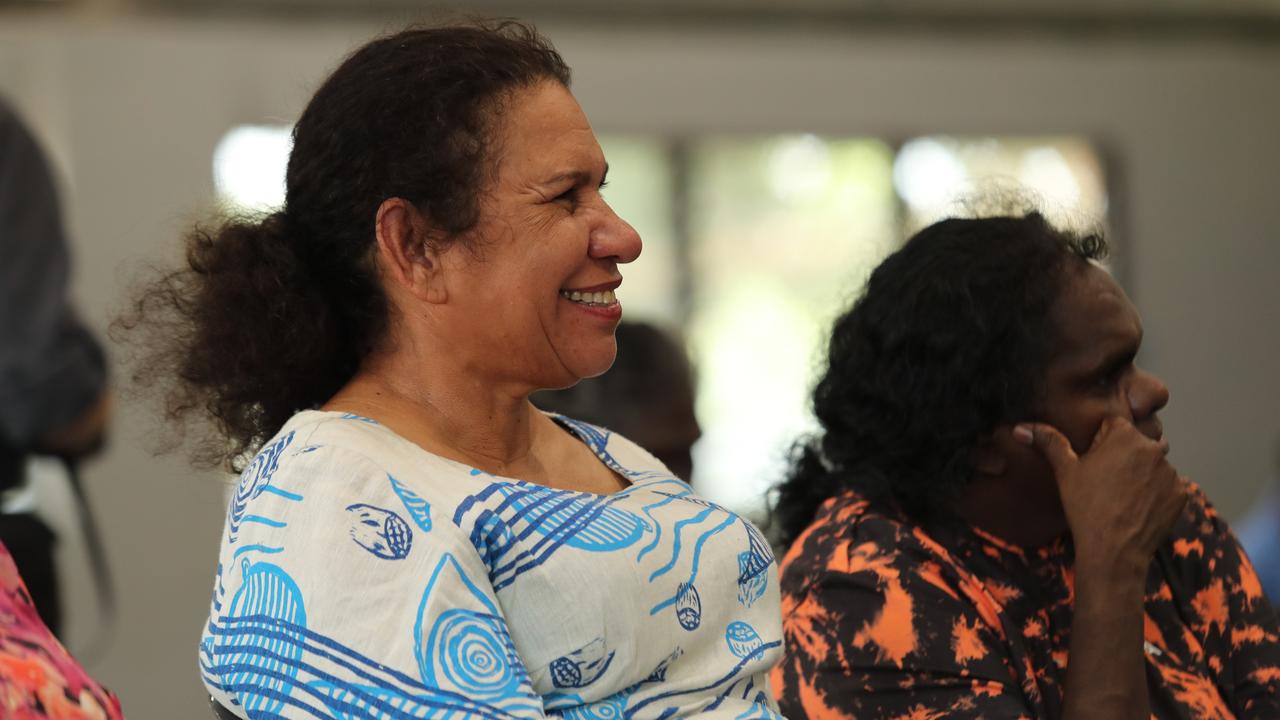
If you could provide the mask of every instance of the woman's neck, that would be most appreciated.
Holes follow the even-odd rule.
[[[370,361],[322,409],[355,413],[376,420],[398,434],[431,452],[497,475],[521,477],[531,470],[538,470],[533,451],[546,419],[528,401],[528,392],[522,389],[503,391],[499,384],[459,372],[450,372],[436,364],[398,362],[393,358]],[[432,367],[432,373],[423,372],[424,367]]]

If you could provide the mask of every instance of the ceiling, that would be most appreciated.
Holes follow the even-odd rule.
[[[1146,34],[1174,33],[1181,35],[1226,34],[1270,40],[1280,39],[1280,0],[962,0],[708,0],[457,0],[442,2],[418,0],[0,0],[0,7],[47,7],[113,12],[150,12],[217,15],[266,15],[286,17],[346,15],[350,16],[467,14],[515,16],[538,21],[555,20],[725,26],[821,26],[871,29],[890,28],[942,31],[996,31],[1013,28],[1067,31],[1124,31]]]

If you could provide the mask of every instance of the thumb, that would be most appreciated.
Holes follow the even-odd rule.
[[[1014,427],[1012,434],[1016,440],[1036,448],[1052,467],[1056,476],[1060,476],[1078,461],[1078,457],[1072,448],[1069,441],[1053,426],[1041,423],[1020,423]]]

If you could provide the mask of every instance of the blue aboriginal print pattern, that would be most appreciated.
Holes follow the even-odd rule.
[[[229,504],[228,514],[229,542],[235,543],[241,523],[245,520],[245,515],[248,503],[260,495],[269,488],[272,475],[276,472],[283,452],[293,440],[294,433],[290,432],[258,453],[251,464],[241,474],[235,491]],[[279,493],[288,498],[302,499],[290,493]]]
[[[401,500],[410,516],[418,527],[424,532],[430,532],[432,525],[429,503],[393,477],[389,473],[387,477],[395,493]]]
[[[764,594],[768,583],[769,571],[774,563],[774,556],[768,544],[758,530],[745,519],[742,523],[748,537],[748,549],[738,554],[739,575],[737,580],[738,588],[738,601],[745,607],[749,608]]]
[[[615,655],[615,651],[609,651],[602,638],[598,638],[587,645],[567,655],[558,658],[549,665],[553,685],[559,689],[584,687],[594,682],[606,672]]]
[[[621,720],[629,716],[626,711],[627,702],[631,694],[631,690],[625,690],[598,702],[564,710],[558,715],[566,720]]]
[[[746,657],[754,652],[764,644],[756,630],[750,625],[741,621],[734,621],[727,626],[725,634],[726,643],[733,655],[739,658]]]
[[[203,681],[217,699],[256,720],[289,718],[489,720],[542,716],[580,720],[622,718],[664,720],[710,713],[739,720],[779,720],[764,677],[781,650],[773,554],[761,532],[736,514],[702,498],[625,439],[586,423],[555,418],[630,486],[608,495],[569,491],[491,475],[430,455],[363,417],[305,412],[262,451],[241,477],[233,502],[198,658]],[[315,473],[332,473],[344,482],[312,482]]]
[[[414,632],[415,649],[423,682],[430,686],[449,690],[501,708],[507,712],[534,712],[541,709],[541,699],[532,692],[530,681],[497,608],[464,572],[452,554],[445,553],[435,569],[424,591]],[[431,602],[437,586],[454,590],[464,586],[482,610],[456,607],[449,601]],[[442,612],[433,612],[439,607],[449,607]]]
[[[649,527],[645,521],[631,512],[612,507],[620,498],[618,494],[606,496],[555,489],[530,483],[496,481],[458,505],[452,521],[462,527],[473,515],[471,541],[490,569],[489,575],[495,591],[510,585],[522,574],[539,566],[563,547],[601,553],[619,550],[637,544]],[[526,540],[535,534],[540,538],[532,543]]]
[[[676,618],[680,626],[687,631],[697,630],[701,623],[702,609],[700,597],[696,587],[691,584],[680,584],[675,600]]]
[[[224,686],[239,688],[241,702],[250,714],[279,714],[291,690],[303,651],[297,631],[306,629],[306,615],[301,592],[294,580],[276,565],[264,562],[252,564],[246,559],[242,563],[243,579],[224,618],[232,626],[239,620],[260,621],[272,625],[279,622],[282,632],[276,634],[224,635],[213,651],[221,651],[226,669],[220,680]]]
[[[687,631],[694,631],[701,625],[702,608],[700,595],[695,584],[700,567],[702,550],[709,539],[726,529],[739,519],[736,515],[715,505],[690,496],[681,494],[667,497],[684,502],[689,502],[705,508],[697,514],[674,523],[672,544],[670,560],[650,574],[649,579],[651,583],[661,578],[676,567],[682,556],[684,538],[683,533],[686,528],[700,528],[701,532],[696,536],[689,559],[690,568],[688,578],[679,584],[674,594],[650,608],[650,615],[655,615],[669,607],[674,606],[676,619],[680,627]],[[712,520],[717,515],[724,516]]]
[[[363,503],[350,505],[346,509],[352,516],[350,535],[355,542],[378,558],[397,560],[406,558],[412,546],[413,534],[409,524],[393,512]]]
[[[252,718],[274,718],[288,708],[316,718],[386,718],[392,720],[431,718],[505,718],[506,714],[484,703],[441,687],[431,686],[374,661],[320,633],[309,630],[299,588],[289,575],[273,564],[245,562],[244,579],[226,615],[211,618],[201,650],[201,671],[206,684],[238,699]],[[341,681],[343,677],[360,677],[360,682]]]

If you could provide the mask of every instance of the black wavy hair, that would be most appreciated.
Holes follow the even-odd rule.
[[[777,487],[773,517],[787,546],[811,523],[821,503],[849,487],[870,499],[890,502],[921,523],[949,519],[951,503],[971,479],[973,450],[999,424],[1025,419],[1033,408],[1055,335],[1049,316],[1070,264],[1105,258],[1107,247],[1100,233],[1078,234],[1055,228],[1037,211],[1027,215],[943,220],[920,231],[872,272],[864,294],[835,323],[829,344],[827,369],[813,392],[813,406],[821,431],[794,446],[789,476]]]
[[[495,168],[497,123],[512,92],[547,80],[569,86],[571,72],[555,49],[532,27],[509,19],[439,27],[416,27],[373,40],[350,55],[319,88],[296,123],[286,177],[284,209],[265,217],[224,219],[212,228],[197,227],[186,236],[186,267],[164,275],[138,293],[130,311],[116,321],[113,336],[140,342],[144,353],[133,374],[135,386],[144,391],[170,377],[163,394],[165,417],[178,430],[193,412],[210,417],[216,432],[193,450],[195,461],[239,470],[245,452],[265,442],[296,410],[320,406],[347,382],[386,331],[389,309],[375,270],[375,213],[384,200],[397,196],[413,202],[431,222],[436,242],[465,241],[465,233],[478,223],[482,195]]]

